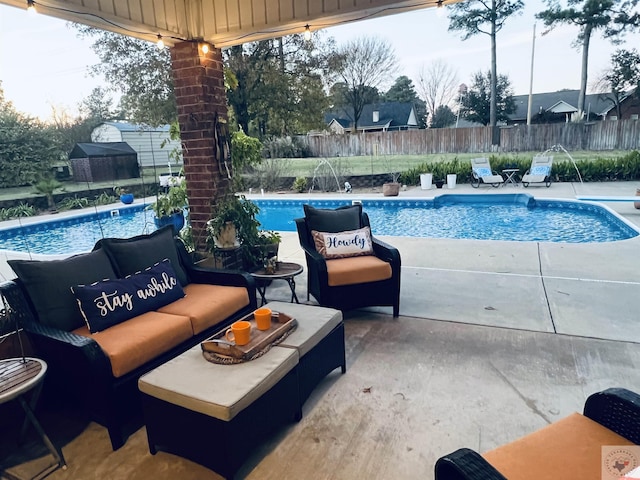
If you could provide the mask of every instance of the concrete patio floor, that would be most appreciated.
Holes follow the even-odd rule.
[[[303,420],[282,430],[254,454],[240,472],[247,479],[433,479],[433,465],[438,457],[462,446],[484,451],[530,432],[582,408],[588,394],[616,385],[640,392],[640,329],[636,324],[640,308],[639,239],[599,244],[565,244],[381,237],[398,248],[403,259],[400,318],[392,319],[389,308],[374,308],[346,313],[347,374],[331,373],[305,403]],[[151,456],[148,452],[144,427],[131,437],[122,449],[111,453],[106,430],[90,422],[82,432],[63,447],[70,469],[53,473],[51,479],[174,479],[217,479],[217,474],[178,457],[163,453]],[[459,185],[453,190],[408,190],[400,196],[432,196],[444,193],[529,193],[538,197],[573,198],[577,195],[634,195],[639,182],[587,184],[553,184],[550,189],[513,187],[472,189],[467,185]],[[279,255],[281,260],[305,263],[295,233],[284,233]],[[630,202],[606,204],[633,223],[640,225],[640,212]],[[267,299],[288,301],[289,291],[285,282],[274,282],[267,290]],[[306,272],[296,278],[298,298],[306,300]],[[33,471],[32,462],[12,468],[19,472]],[[353,193],[352,199],[381,194]]]

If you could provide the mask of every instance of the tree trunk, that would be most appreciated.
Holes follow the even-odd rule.
[[[491,35],[490,33],[491,41],[491,71],[490,94],[490,125],[494,128],[497,124],[497,62],[496,39],[496,0],[492,0],[491,5]]]
[[[280,73],[284,75],[285,73],[285,63],[284,54],[283,41],[283,37],[279,37],[278,40],[278,50],[280,69]]]
[[[578,99],[578,103],[577,107],[579,120],[583,118],[586,92],[587,87],[588,67],[588,59],[590,38],[593,28],[590,24],[585,25],[584,36],[582,44],[582,52],[581,75],[581,85]]]

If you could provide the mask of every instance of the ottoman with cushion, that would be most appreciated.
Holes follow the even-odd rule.
[[[292,348],[272,347],[266,354],[252,361],[231,365],[209,363],[203,356],[199,345],[141,377],[138,383],[142,396],[150,452],[154,454],[160,450],[178,455],[210,468],[226,478],[232,478],[254,449],[277,428],[301,418],[301,404],[298,391],[298,351]]]
[[[336,309],[280,302],[271,302],[265,306],[275,312],[282,312],[297,319],[298,325],[296,330],[279,344],[280,347],[295,348],[299,354],[299,373],[300,399],[303,404],[317,385],[326,375],[338,367],[341,367],[341,372],[346,373],[345,342],[345,335],[342,312]]]

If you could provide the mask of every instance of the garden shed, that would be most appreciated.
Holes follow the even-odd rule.
[[[111,142],[107,143],[77,143],[69,154],[74,181],[91,182],[119,180],[140,177],[140,172],[137,153],[125,142]]]
[[[161,166],[165,167],[170,164],[178,165],[170,157],[171,152],[175,150],[181,151],[181,142],[170,139],[170,125],[151,126],[138,124],[133,124],[122,121],[103,122],[92,131],[91,138],[92,142],[126,142],[131,148],[137,152],[140,166],[145,167]]]

